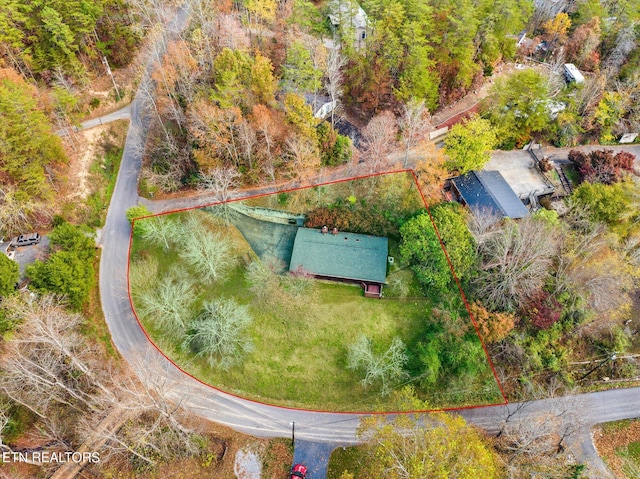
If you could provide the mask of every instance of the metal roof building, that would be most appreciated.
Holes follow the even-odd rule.
[[[297,231],[289,268],[291,272],[301,269],[316,276],[334,279],[384,284],[386,279],[388,248],[388,238],[360,234],[340,232],[335,234],[331,232],[323,233],[321,229],[301,228]]]
[[[451,180],[452,187],[457,197],[472,210],[478,210],[487,209],[500,216],[517,219],[529,216],[529,211],[512,189],[499,171],[472,171]]]

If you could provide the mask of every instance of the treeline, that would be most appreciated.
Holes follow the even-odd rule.
[[[315,94],[339,76],[340,59],[326,50],[318,39],[305,35],[299,40],[293,40],[284,20],[292,13],[285,2],[277,7],[275,2],[250,2],[238,9],[220,3],[217,10],[193,6],[194,14],[189,28],[181,38],[174,41],[163,38],[155,53],[159,68],[154,74],[158,91],[157,99],[149,98],[154,117],[146,152],[146,167],[143,173],[142,188],[148,192],[175,190],[185,185],[208,185],[215,189],[220,185],[219,176],[232,177],[245,183],[274,182],[281,179],[300,178],[318,170],[322,165],[337,165],[350,161],[352,153],[351,140],[335,131],[333,120],[326,121],[313,114],[320,105],[304,95]],[[283,16],[276,19],[276,10]]]
[[[132,9],[125,0],[36,0],[28,2],[9,0],[0,4],[0,54],[8,65],[18,70],[26,78],[37,78],[48,81],[67,74],[78,80],[85,80],[88,65],[96,68],[100,66],[104,54],[114,66],[125,66],[131,59],[131,53],[141,37],[133,28],[134,20]]]
[[[367,114],[389,108],[413,98],[424,100],[431,112],[440,104],[447,104],[460,98],[471,89],[481,83],[483,74],[490,75],[494,66],[502,60],[514,58],[516,43],[512,36],[524,28],[533,10],[531,0],[509,0],[473,2],[466,0],[435,0],[424,2],[412,0],[366,0],[361,3],[371,22],[371,34],[361,50],[351,49],[348,38],[343,42],[350,61],[347,71],[346,88],[351,102]]]

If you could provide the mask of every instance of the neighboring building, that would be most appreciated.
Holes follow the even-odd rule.
[[[459,201],[474,211],[488,210],[499,217],[507,217],[515,219],[529,216],[529,211],[507,182],[499,171],[472,171],[461,176],[451,179],[451,185],[453,192]]]
[[[388,253],[388,238],[341,232],[325,227],[321,229],[298,228],[295,239],[289,268],[289,272],[303,271],[318,278],[358,283],[362,285],[367,297],[380,297],[382,293],[382,287],[386,280]]]
[[[564,64],[564,72],[567,83],[575,82],[577,84],[581,84],[585,82],[585,78],[575,65],[570,63]]]
[[[306,103],[312,106],[314,117],[320,119],[324,119],[335,109],[337,105],[337,101],[332,101],[329,96],[318,95],[311,93],[305,93],[304,96]]]
[[[354,46],[358,49],[364,47],[366,39],[369,34],[369,21],[366,13],[356,1],[352,0],[332,0],[330,6],[330,12],[328,16],[333,28],[341,34],[346,34],[346,32],[353,32]]]

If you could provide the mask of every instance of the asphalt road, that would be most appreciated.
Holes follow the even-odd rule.
[[[130,106],[131,123],[115,188],[101,240],[103,248],[100,269],[100,287],[104,314],[116,347],[139,375],[159,374],[175,385],[174,393],[196,414],[241,431],[263,437],[274,436],[288,437],[291,433],[291,422],[296,421],[296,438],[312,442],[327,442],[335,444],[349,444],[355,442],[355,432],[360,416],[352,414],[324,413],[294,410],[255,403],[215,390],[196,381],[165,360],[157,350],[152,347],[135,319],[129,303],[126,282],[130,228],[125,216],[126,209],[139,203],[137,186],[148,119],[145,115],[143,95],[138,93]],[[633,388],[576,396],[584,428],[578,442],[583,446],[583,456],[594,453],[589,448],[588,426],[607,421],[640,416],[640,388]],[[530,403],[520,408],[515,405],[472,409],[460,412],[468,421],[490,432],[498,431],[511,410],[518,409],[518,413],[512,416],[511,420],[532,421],[548,411],[553,402],[545,400]],[[169,32],[175,34],[187,25],[188,12],[183,7],[168,27]],[[162,210],[171,209],[169,202],[165,202],[157,209]],[[143,79],[143,86],[149,86],[149,75]],[[185,200],[179,200],[173,206],[185,206]],[[345,177],[354,173],[345,169]],[[197,204],[205,203],[201,197]],[[597,461],[591,454],[591,460]]]

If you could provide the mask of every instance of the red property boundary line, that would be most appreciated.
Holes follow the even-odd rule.
[[[129,240],[128,259],[126,273],[127,293],[131,310],[143,333],[151,345],[168,361],[181,372],[204,386],[221,393],[256,404],[289,410],[321,413],[363,415],[411,414],[420,413],[431,413],[447,411],[451,412],[497,406],[503,406],[509,403],[485,344],[480,334],[478,325],[470,309],[468,301],[463,291],[448,254],[419,184],[414,169],[401,169],[346,178],[265,193],[261,193],[240,198],[235,198],[225,202],[235,202],[283,193],[287,193],[306,189],[381,176],[403,173],[410,173],[413,179],[437,236],[450,269],[484,352],[502,396],[504,402],[424,410],[396,411],[335,411],[300,408],[277,405],[243,397],[237,394],[228,392],[204,382],[183,369],[164,353],[156,344],[146,331],[134,308],[130,285],[130,272],[131,254],[135,222],[139,220],[214,206],[225,203],[223,200],[197,206],[176,209],[133,219]]]

